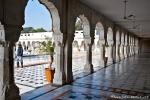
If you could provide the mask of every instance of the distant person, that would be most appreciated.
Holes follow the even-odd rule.
[[[21,45],[22,44],[18,44],[17,55],[17,67],[19,67],[19,61],[21,64],[22,69],[23,67],[23,57],[22,59],[23,55],[23,49]]]

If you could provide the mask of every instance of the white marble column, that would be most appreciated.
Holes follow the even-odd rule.
[[[131,56],[133,56],[133,44],[131,44]]]
[[[116,58],[115,62],[118,62],[119,60],[120,47],[120,42],[116,42]]]
[[[66,78],[66,83],[70,83],[73,82],[73,78],[72,65],[73,60],[72,58],[73,54],[72,56],[73,49],[72,46],[73,48],[72,44],[73,46],[74,34],[66,34],[68,35],[66,36],[70,38],[67,38],[66,42],[65,49],[65,68],[64,66]]]
[[[66,83],[66,79],[64,69],[64,46],[63,42],[64,36],[62,33],[58,34],[54,33],[56,34],[53,34],[53,38],[55,43],[55,72],[54,76],[53,83],[58,85],[62,85]]]
[[[124,58],[124,43],[121,43],[122,48],[121,49],[121,60],[125,59]]]
[[[84,66],[84,72],[88,72],[92,73],[94,71],[92,63],[92,50],[91,37],[84,37],[84,41],[86,46],[86,64]]]
[[[122,44],[120,44],[119,49],[119,61],[121,61],[122,51]]]
[[[99,66],[101,67],[105,67],[104,56],[105,43],[105,40],[99,40],[100,50],[100,57]]]
[[[133,45],[133,55],[135,55],[135,47],[136,47],[134,43]]]
[[[109,44],[108,51],[108,57],[107,66],[113,64],[113,45],[114,41],[108,41],[108,46]]]
[[[130,58],[131,55],[131,44],[129,44],[128,47],[128,52]]]
[[[130,44],[130,56],[132,56],[132,44]]]
[[[129,58],[131,55],[131,44],[129,44]]]
[[[1,34],[0,35],[0,100],[21,100],[21,98],[19,94],[19,89],[16,85],[14,81],[14,67],[13,48],[14,47],[16,42],[17,42],[21,30],[20,29],[16,29],[10,28],[7,27],[5,30],[4,29],[3,25],[0,25],[0,30],[3,30],[4,30]]]
[[[124,48],[124,58],[127,58],[127,43],[125,43]]]
[[[137,55],[138,51],[138,44],[136,44],[135,47],[135,52]]]

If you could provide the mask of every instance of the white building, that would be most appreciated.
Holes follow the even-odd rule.
[[[17,44],[21,44],[24,50],[24,51],[31,50],[33,53],[37,47],[38,49],[38,43],[44,41],[46,41],[45,36],[49,37],[51,38],[53,34],[53,32],[41,32],[37,33],[23,33],[21,34],[18,42],[17,43]],[[73,50],[76,51],[79,49],[82,51],[86,51],[85,50],[84,40],[83,31],[76,31],[75,34],[74,41],[72,47],[73,45]],[[93,46],[93,50],[97,50],[95,51],[99,50],[98,47],[98,43],[99,35],[97,31],[95,31],[95,37]]]

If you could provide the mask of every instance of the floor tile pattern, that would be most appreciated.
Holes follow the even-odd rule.
[[[46,78],[45,74],[44,69],[47,68],[48,64],[41,64],[43,65],[38,65],[29,67],[19,68],[15,69],[15,74],[14,72],[15,79],[15,83],[20,87],[21,87],[20,91],[22,92],[20,93],[28,92],[26,91],[31,90],[35,88],[38,88],[44,85],[48,84],[50,83],[46,82]],[[83,53],[79,54],[75,54],[73,55],[75,59],[73,59],[73,73],[75,76],[74,78],[78,77],[76,75],[80,73],[82,74],[84,64],[85,60],[85,54]],[[29,62],[26,64],[37,63],[39,61],[46,61],[44,60],[49,59],[49,56],[45,55],[44,55],[42,59],[42,56],[24,57],[24,61],[26,61],[23,63]],[[101,69],[98,66],[98,56],[96,55],[97,56],[93,56],[94,69],[96,70]],[[52,66],[54,67],[54,63],[55,64],[54,62]],[[24,88],[24,87],[28,87],[29,88]],[[84,74],[83,75],[84,77]]]
[[[87,84],[80,83],[74,82],[76,83],[71,84],[76,86],[88,88],[101,90],[106,91],[112,92],[119,93],[123,94],[137,96],[135,95],[144,96],[149,96],[150,94],[150,93],[141,92],[128,90],[122,89],[120,88],[116,89],[118,88],[109,87],[105,87],[97,85]]]
[[[103,99],[110,100],[122,100],[120,99],[112,99],[111,97],[102,95],[100,96],[101,95],[96,95],[88,93],[84,92],[86,93],[82,92],[69,90],[69,91],[66,92],[52,99],[53,100],[105,100]]]
[[[119,100],[117,99],[126,100],[150,100],[150,61],[150,56],[146,54],[142,55],[143,54],[139,54],[121,61],[115,64],[109,66],[105,68],[99,69],[93,73],[91,74],[86,73],[78,74],[78,76],[72,84],[63,86],[55,89],[49,92],[43,93],[42,95],[36,96],[30,99],[26,99],[26,93],[22,95],[24,95],[22,99],[23,100]],[[132,99],[133,96],[139,96],[142,98],[138,98]],[[32,95],[32,91],[27,95],[27,96]],[[35,91],[38,92],[40,91]]]

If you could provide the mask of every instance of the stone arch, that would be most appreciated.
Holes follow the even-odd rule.
[[[53,3],[48,0],[37,0],[47,8],[51,15],[52,21],[52,29],[54,33],[61,33],[60,28],[60,18],[59,13],[56,7]]]
[[[78,41],[74,40],[76,41],[73,41],[73,46],[72,44],[73,50],[75,50],[76,51],[80,49],[79,46]]]
[[[28,47],[31,46],[30,41],[28,41],[27,44]]]
[[[113,31],[111,27],[109,27],[107,33],[107,43],[109,41],[113,41]]]
[[[79,17],[81,20],[83,24],[83,35],[86,36],[90,36],[90,27],[88,19],[84,16],[84,14],[80,15],[79,16]]]
[[[33,40],[31,45],[32,45],[33,48],[35,46],[35,42]]]
[[[124,33],[122,33],[121,36],[121,42],[124,43]]]
[[[84,41],[83,42],[82,40],[80,49],[83,51],[87,50],[86,49],[86,47]]]
[[[97,29],[99,33],[99,38],[100,40],[104,40],[104,28],[101,22],[98,22],[96,25]]]
[[[26,46],[25,41],[23,41],[22,44],[23,47]]]
[[[21,41],[19,41],[18,44],[21,44]]]
[[[39,41],[35,41],[35,48],[38,48],[39,46]]]

